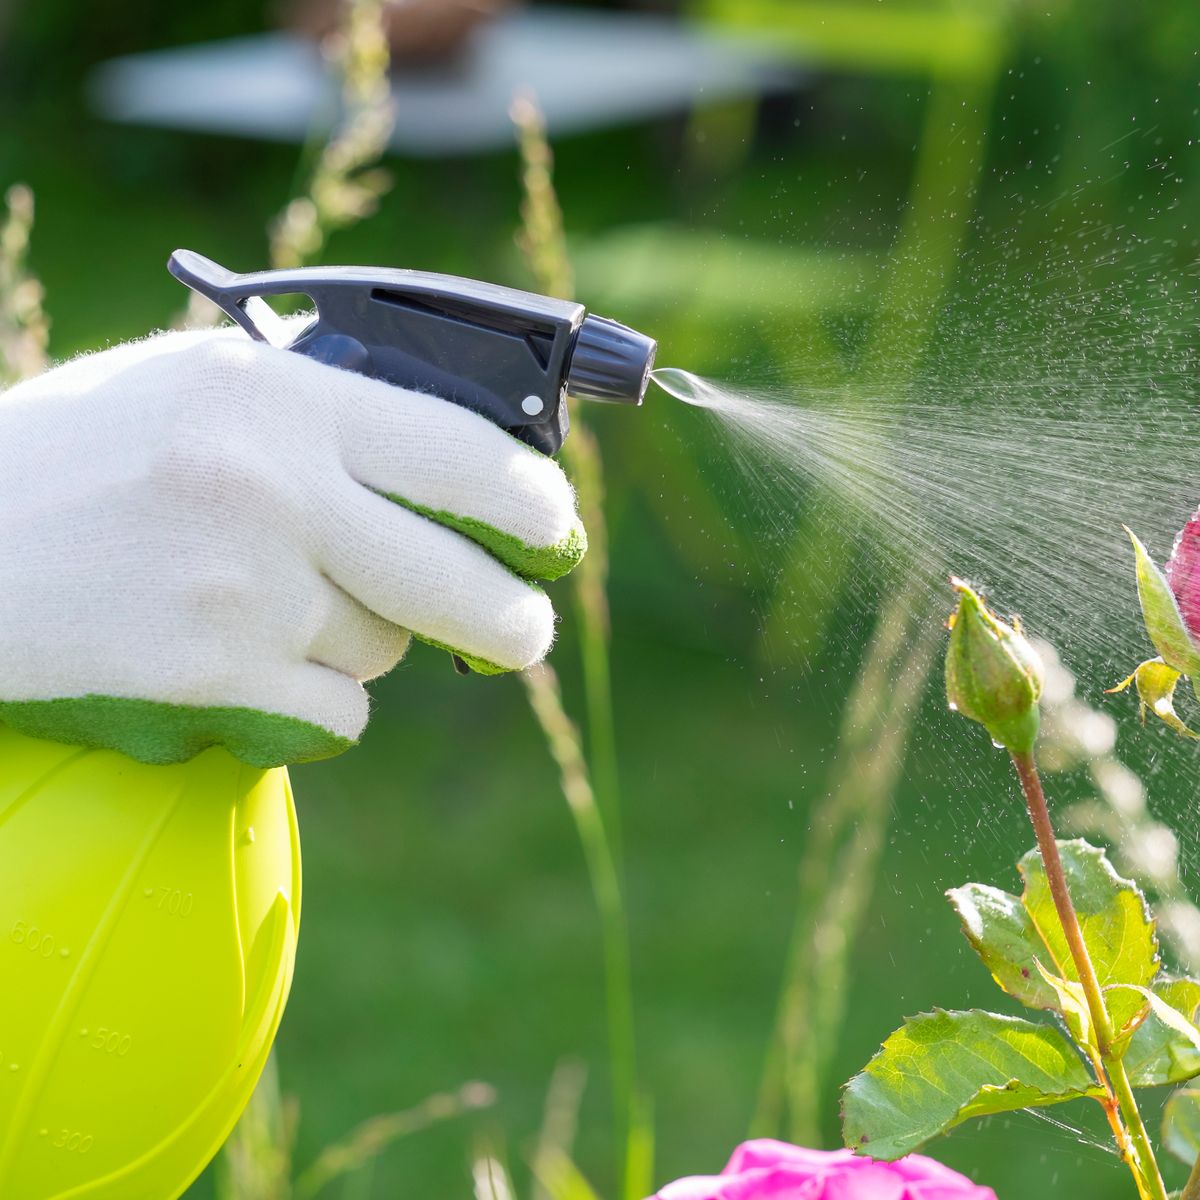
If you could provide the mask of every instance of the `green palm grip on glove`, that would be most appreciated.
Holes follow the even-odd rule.
[[[248,708],[182,705],[102,695],[49,699],[0,702],[0,722],[29,736],[77,745],[97,745],[117,750],[140,762],[159,765],[182,762],[211,747],[223,746],[238,760],[253,766],[266,767],[303,763],[336,756],[356,743],[302,719]],[[387,499],[473,540],[533,587],[535,579],[557,580],[576,566],[587,551],[586,534],[580,525],[558,546],[532,547],[482,521],[445,512],[436,512],[390,494]],[[508,669],[426,638],[421,640],[459,656],[478,674],[495,675]]]

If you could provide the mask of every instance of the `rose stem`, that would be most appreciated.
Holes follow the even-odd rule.
[[[1179,1200],[1200,1200],[1200,1158],[1198,1158],[1193,1167],[1186,1184],[1179,1196]]]
[[[1102,990],[1084,940],[1075,909],[1070,896],[1043,790],[1032,752],[1011,754],[1025,796],[1054,902],[1087,1002],[1103,1067],[1129,1136],[1134,1161],[1130,1164],[1141,1192],[1152,1200],[1167,1200],[1167,1192],[1123,1063],[1112,1051],[1113,1029],[1104,1003]]]

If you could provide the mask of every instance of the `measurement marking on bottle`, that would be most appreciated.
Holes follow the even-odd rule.
[[[119,1057],[123,1057],[129,1053],[132,1047],[132,1035],[100,1025],[93,1033],[86,1027],[80,1030],[80,1036],[89,1038],[88,1047],[93,1050],[104,1054]]]
[[[54,936],[35,925],[19,920],[14,925],[9,936],[10,941],[25,948],[32,953],[44,959],[52,958],[56,949],[56,942]]]
[[[142,894],[148,899],[153,899],[155,909],[169,916],[185,918],[192,913],[194,905],[194,893],[167,886],[160,886],[156,888],[146,887]]]
[[[63,1128],[55,1132],[50,1143],[52,1147],[71,1153],[85,1154],[89,1151],[94,1143],[94,1135],[82,1131]],[[42,1134],[48,1136],[48,1131],[43,1130]]]

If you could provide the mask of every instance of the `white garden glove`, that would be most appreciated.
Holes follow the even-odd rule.
[[[368,719],[368,698],[361,683],[391,669],[405,653],[410,635],[454,651],[480,672],[523,668],[544,656],[552,642],[554,616],[546,595],[528,580],[561,576],[581,558],[585,544],[571,487],[558,466],[473,413],[435,397],[413,393],[224,331],[162,334],[80,358],[0,394],[0,723],[53,741],[112,747],[144,762],[179,762],[216,743],[261,767],[329,756],[355,743]]]

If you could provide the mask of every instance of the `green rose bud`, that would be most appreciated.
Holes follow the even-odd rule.
[[[1038,702],[1043,688],[1043,663],[1021,632],[1019,620],[1010,625],[998,619],[969,585],[955,577],[950,583],[959,596],[958,608],[949,620],[950,637],[945,666],[946,693],[951,709],[984,725],[995,743],[1015,754],[1027,754],[1033,749],[1039,726]]]

